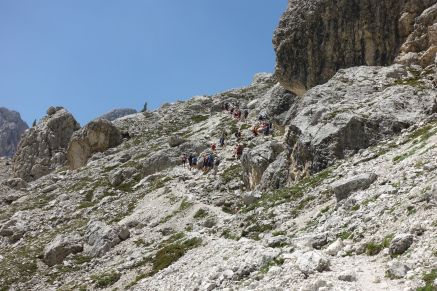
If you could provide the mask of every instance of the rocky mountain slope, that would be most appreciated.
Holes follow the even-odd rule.
[[[13,156],[16,150],[18,144],[20,140],[21,136],[28,127],[28,126],[21,118],[19,113],[15,111],[11,111],[3,107],[0,107],[0,156],[7,157]]]
[[[100,119],[79,128],[73,117],[63,108],[52,108],[40,124],[23,140],[13,161],[0,158],[0,166],[5,169],[0,175],[0,290],[343,290],[435,290],[437,286],[437,93],[435,86],[437,71],[435,61],[425,67],[417,63],[400,63],[383,67],[362,66],[340,69],[323,84],[306,88],[299,97],[282,85],[283,77],[263,73],[256,75],[248,87],[230,90],[213,96],[198,96],[184,102],[165,104],[155,111],[126,116],[111,122]],[[225,104],[249,110],[247,118],[237,119],[224,108]],[[222,162],[214,169],[202,169],[203,158],[211,153]],[[180,161],[183,154],[199,156],[198,166],[191,169]],[[252,132],[260,125],[260,115],[273,124],[268,134]],[[306,1],[302,8],[319,9],[331,1]],[[44,165],[47,171],[35,177],[34,165]],[[431,15],[433,10],[423,8],[417,15]],[[240,158],[235,155],[238,144],[244,148]],[[401,12],[394,10],[389,19],[396,19]],[[32,152],[32,159],[26,161],[24,152]],[[224,147],[218,144],[222,136],[226,136]],[[298,1],[291,1],[288,13]],[[61,155],[63,159],[54,159],[54,153]]]

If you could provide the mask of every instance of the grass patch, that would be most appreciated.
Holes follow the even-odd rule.
[[[149,275],[153,275],[157,273],[161,270],[166,268],[178,260],[183,256],[184,256],[186,252],[197,247],[201,245],[202,241],[200,238],[194,238],[179,242],[171,243],[161,248],[156,254],[153,258],[152,263],[153,264],[152,269]]]
[[[206,115],[193,115],[195,116],[191,116],[191,120],[195,123],[199,123],[204,121],[208,119],[210,117]]]
[[[340,233],[337,236],[337,237],[343,239],[341,240],[346,240],[352,238],[353,234],[351,232],[347,231],[344,231]]]
[[[435,286],[434,288],[434,282],[437,277],[437,269],[434,269],[429,272],[430,273],[425,273],[422,278],[425,283],[425,286],[421,287],[418,288],[417,291],[436,291],[437,289]]]
[[[205,210],[201,208],[202,209],[200,209],[194,214],[193,218],[197,219],[201,219],[206,217],[208,214],[209,213]]]
[[[379,254],[382,249],[389,247],[390,244],[394,236],[392,235],[387,235],[383,240],[381,243],[369,242],[371,243],[366,244],[366,254],[370,256],[373,256]]]
[[[359,204],[355,204],[351,209],[353,211],[358,211],[360,209],[360,205]]]
[[[279,266],[283,264],[284,263],[284,259],[282,258],[276,258],[272,260],[271,260],[264,265],[260,268],[260,273],[262,274],[266,274],[272,266]]]
[[[225,239],[229,239],[238,241],[239,240],[239,236],[234,234],[230,229],[226,229],[222,232],[221,236],[225,238]]]
[[[410,205],[411,206],[407,206],[407,214],[408,216],[412,215],[416,213],[416,211],[415,207]]]
[[[154,180],[150,183],[148,188],[148,192],[151,192],[159,189],[165,186],[167,182],[171,181],[173,179],[169,177],[162,177],[164,178],[159,178]]]
[[[237,178],[241,179],[242,175],[242,168],[240,164],[235,164],[224,170],[224,171],[221,175],[221,179],[224,185],[225,184],[226,184]]]
[[[117,282],[120,278],[120,274],[114,271],[111,271],[111,272],[93,275],[91,277],[92,281],[94,282],[95,286],[101,288],[105,288],[110,286]]]
[[[316,174],[303,179],[299,181],[291,187],[279,189],[273,192],[268,193],[264,193],[261,198],[256,202],[246,207],[241,211],[247,212],[255,209],[259,207],[263,207],[267,208],[284,203],[288,201],[296,200],[303,197],[306,192],[311,189],[319,185],[324,180],[328,178],[332,174],[332,169],[327,169],[323,171]],[[297,207],[301,209],[311,200],[304,199]]]

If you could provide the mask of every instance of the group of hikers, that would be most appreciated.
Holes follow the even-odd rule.
[[[182,163],[183,167],[189,166],[187,168],[191,171],[192,168],[199,169],[203,171],[205,173],[209,172],[210,170],[214,170],[214,175],[218,174],[217,173],[219,164],[220,164],[221,160],[216,154],[212,153],[207,153],[199,157],[193,154],[188,155],[184,154],[181,159],[182,159]]]
[[[249,114],[249,110],[247,109],[242,110],[240,109],[238,104],[232,104],[228,102],[225,102],[224,104],[223,102],[222,109],[225,111],[229,112],[235,119],[239,121],[242,120],[247,120],[247,118]]]
[[[211,143],[209,152],[205,153],[198,157],[194,154],[183,154],[181,158],[183,167],[188,167],[189,171],[193,168],[201,170],[206,173],[213,169],[213,175],[216,175],[222,159],[217,154],[217,143]],[[255,137],[261,134],[268,135],[272,133],[272,123],[265,112],[263,112],[258,115],[258,120],[251,129],[252,132]],[[241,110],[238,104],[232,104],[228,102],[224,102],[222,106],[223,110],[229,113],[238,121],[246,121],[248,117],[249,113],[248,109]],[[244,148],[241,142],[242,136],[241,128],[234,133],[237,142],[233,152],[233,158],[240,159]],[[228,135],[227,131],[223,131],[220,137],[218,144],[223,150],[226,146]]]

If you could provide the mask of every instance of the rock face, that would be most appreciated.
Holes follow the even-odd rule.
[[[0,156],[10,157],[14,155],[16,151],[17,147],[22,135],[28,127],[28,126],[21,118],[19,113],[15,111],[11,111],[3,107],[0,107]]]
[[[137,113],[138,112],[134,109],[130,109],[126,108],[127,109],[116,109],[111,111],[104,114],[98,118],[96,119],[105,119],[111,121],[129,115]]]
[[[242,163],[243,171],[243,180],[246,186],[250,189],[254,189],[260,182],[262,178],[264,172],[267,168],[276,158],[284,149],[283,145],[276,142],[269,142],[248,150],[244,151],[241,159]]]
[[[351,1],[347,0],[338,1],[334,0],[289,0],[288,8],[282,17],[273,39],[277,59],[276,74],[279,81],[284,87],[298,95],[303,95],[309,88],[327,81],[340,69],[360,65],[387,65],[393,62],[401,46],[414,26],[414,19],[425,9],[434,4],[437,0],[368,0],[364,1],[358,0]]]
[[[427,117],[437,97],[437,92],[426,78],[422,79],[414,77],[415,71],[406,67],[398,65],[387,67],[358,67],[341,70],[327,83],[313,88],[291,106],[286,123],[288,127],[287,142],[292,149],[291,161],[297,170],[308,168],[312,171],[319,171],[330,165],[333,161],[347,157],[384,139],[400,133],[404,129]]]
[[[81,241],[81,236],[77,233],[66,235],[60,235],[55,238],[50,244],[45,247],[44,252],[44,262],[49,266],[53,266],[62,263],[65,258],[69,255],[78,253],[83,251],[83,244]]]
[[[74,131],[78,130],[80,126],[71,114],[61,107],[56,108],[52,107],[48,109],[48,115],[41,120],[36,126],[29,129],[23,136],[19,144],[17,152],[13,159],[13,167],[14,175],[28,181],[34,180],[43,176],[49,173],[58,167],[64,165],[66,160],[65,153],[71,137]]]
[[[437,49],[437,3],[425,10],[417,18],[417,7],[411,7],[412,11],[408,11],[403,13],[400,20],[401,36],[409,35],[407,39],[400,49],[400,53],[396,60],[397,62],[410,65],[411,64],[416,64],[421,66],[424,68],[434,63],[436,55]]]
[[[120,144],[122,140],[121,132],[109,121],[104,119],[99,119],[89,123],[73,135],[69,144],[67,152],[67,158],[71,169],[76,169],[85,165],[90,157],[95,153],[99,152],[103,152],[110,148],[114,147]]]

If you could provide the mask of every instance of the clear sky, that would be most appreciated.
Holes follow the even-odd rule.
[[[152,110],[165,102],[183,100],[196,95],[211,94],[249,84],[255,72],[273,72],[275,59],[271,41],[274,30],[288,0],[81,0],[0,0],[0,106],[19,111],[29,124],[43,116],[50,105],[66,107],[82,125],[100,115],[115,108],[128,108],[141,109],[146,100]]]

